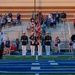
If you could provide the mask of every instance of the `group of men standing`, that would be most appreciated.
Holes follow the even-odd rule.
[[[46,33],[46,35],[44,39],[44,40],[43,42],[41,38],[39,41],[38,37],[34,36],[34,34],[33,32],[29,38],[31,40],[28,42],[28,36],[27,38],[25,31],[21,37],[22,45],[22,55],[26,55],[26,47],[29,42],[30,43],[31,55],[34,56],[35,54],[35,48],[37,45],[38,51],[38,55],[42,55],[42,43],[44,42],[46,50],[46,55],[50,55],[50,48],[51,50],[50,46],[51,48],[51,43],[52,39],[50,35],[48,34],[50,33]]]

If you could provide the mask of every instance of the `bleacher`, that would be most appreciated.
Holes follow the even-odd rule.
[[[67,19],[71,21],[73,21],[75,14],[74,15],[75,9],[74,10],[75,6],[75,1],[73,0],[68,0],[64,1],[66,0],[60,0],[62,1],[58,0],[57,1],[51,0],[45,0],[47,1],[43,0],[43,1],[36,0],[37,4],[36,2],[36,12],[41,11],[42,11],[45,16],[49,14],[50,12],[53,13],[59,12],[60,13],[64,11],[65,11],[67,15]],[[26,1],[22,0],[23,1],[19,0],[13,0],[15,1],[7,0],[0,0],[0,13],[4,13],[2,14],[12,12],[13,14],[13,19],[16,20],[16,15],[18,12],[21,13],[22,17],[22,21],[29,21],[31,16],[30,16],[32,12],[33,10],[34,12],[34,0],[30,0]]]

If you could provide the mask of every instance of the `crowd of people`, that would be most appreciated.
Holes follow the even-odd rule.
[[[13,14],[10,12],[7,14],[2,15],[4,14],[0,14],[0,26],[2,27],[6,27],[4,26],[8,24],[8,27],[11,27],[11,25],[16,25],[16,24],[20,25],[21,23],[21,14],[20,13],[16,14],[16,20],[13,19]]]
[[[30,34],[31,32],[30,36],[27,36],[25,31],[24,33],[23,31],[23,34],[20,38],[22,39],[18,39],[17,37],[15,44],[16,42],[16,46],[14,46],[12,42],[11,43],[9,36],[5,42],[4,41],[5,37],[3,32],[1,32],[1,30],[0,31],[0,49],[1,47],[0,56],[1,57],[0,60],[2,57],[2,53],[4,46],[6,49],[6,53],[10,55],[11,52],[14,52],[19,50],[19,45],[21,41],[22,44],[22,55],[25,56],[27,51],[26,47],[27,47],[28,44],[30,44],[31,55],[34,56],[35,54],[35,49],[37,49],[38,53],[38,55],[42,55],[42,51],[45,47],[46,55],[50,55],[51,54],[52,44],[51,46],[52,38],[50,34],[50,32],[46,32],[46,26],[47,28],[52,27],[56,28],[56,24],[60,22],[60,17],[62,22],[63,21],[65,24],[66,14],[65,12],[60,13],[62,14],[56,13],[52,13],[54,14],[50,13],[50,14],[46,16],[46,19],[44,16],[42,13],[42,12],[37,13],[39,14],[34,14],[33,12],[31,19],[30,18],[30,23],[28,24],[31,24],[27,27],[27,31],[30,30]],[[13,16],[11,12],[10,12],[7,17],[6,14],[3,18],[1,14],[0,16],[0,30],[2,27],[4,24],[3,25],[3,20],[7,20],[4,22],[7,23],[10,28],[11,24],[11,20],[13,23],[13,19],[12,16]],[[60,54],[60,49],[61,51],[60,46],[61,41],[59,37],[60,36],[56,36],[55,40],[54,41],[54,48],[56,52],[57,50]],[[73,42],[70,38],[71,41],[69,43],[69,52],[71,51],[72,53],[73,49]],[[17,14],[17,21],[19,25],[21,22],[21,15],[19,14]]]

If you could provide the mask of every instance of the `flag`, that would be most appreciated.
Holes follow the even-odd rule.
[[[38,23],[38,40],[40,40],[40,36],[41,28],[40,23]]]

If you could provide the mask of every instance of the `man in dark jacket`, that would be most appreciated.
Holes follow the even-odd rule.
[[[48,32],[47,31],[45,38],[45,45],[46,51],[46,55],[50,55],[50,51],[51,43],[52,39]]]
[[[23,56],[26,55],[26,46],[28,43],[28,37],[27,37],[25,32],[24,31],[22,37],[21,35],[22,47],[22,54]]]

